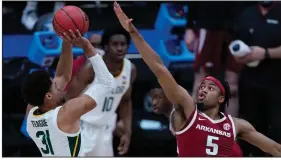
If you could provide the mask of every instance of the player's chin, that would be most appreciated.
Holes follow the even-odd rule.
[[[204,104],[204,99],[201,99],[197,98],[196,102],[200,104]]]
[[[116,60],[123,60],[125,58],[126,54],[117,54],[114,56]]]
[[[197,101],[197,105],[201,105],[203,108],[207,108],[205,107],[208,106],[209,102],[207,100],[203,99],[204,100],[199,100]]]

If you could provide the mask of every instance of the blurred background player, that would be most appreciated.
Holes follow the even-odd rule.
[[[32,140],[34,141],[43,156],[67,156],[71,157],[84,156],[83,150],[81,149],[85,142],[82,140],[80,126],[80,117],[84,114],[96,107],[97,103],[96,99],[99,99],[113,89],[114,85],[113,77],[109,72],[100,55],[96,54],[94,48],[88,40],[82,37],[79,31],[77,32],[78,38],[70,29],[70,35],[64,34],[62,53],[58,63],[54,79],[51,78],[47,71],[43,70],[34,72],[29,75],[23,85],[23,98],[30,104],[27,108],[26,114],[27,118],[27,131]],[[72,60],[73,55],[72,52],[72,44],[83,49],[96,72],[98,83],[90,87],[84,94],[79,96],[64,103],[63,91],[67,84],[71,80]]]
[[[234,32],[233,36],[237,39],[241,40],[249,46],[251,47],[252,53],[247,56],[237,59],[241,63],[246,64],[250,62],[258,60],[260,64],[254,67],[244,66],[240,74],[239,85],[239,105],[241,109],[241,117],[248,121],[260,132],[270,137],[279,143],[281,143],[281,109],[279,101],[280,101],[281,77],[281,59],[281,3],[276,1],[260,1],[255,5],[251,6],[242,12],[234,26]],[[255,157],[259,156],[264,157],[266,154],[259,149],[248,144],[240,143],[246,156],[251,155]]]
[[[89,149],[87,156],[114,156],[113,147],[113,132],[115,128],[117,118],[119,117],[120,123],[123,131],[120,136],[120,142],[118,148],[118,153],[121,155],[126,154],[129,148],[131,135],[132,107],[131,97],[132,89],[132,85],[136,77],[136,68],[129,60],[125,58],[130,42],[130,36],[123,28],[119,27],[109,29],[105,30],[102,36],[101,45],[105,52],[103,59],[109,70],[115,78],[116,87],[112,93],[102,98],[98,104],[98,108],[84,115],[81,119],[83,128],[88,128],[85,130],[88,138],[95,142],[86,147]],[[82,93],[86,88],[96,83],[95,73],[87,60],[70,82],[69,87],[65,96],[69,99],[76,97]],[[117,117],[116,110],[118,113],[118,117]]]
[[[238,118],[233,118],[229,115],[224,113],[225,109],[228,104],[230,97],[230,91],[228,83],[215,77],[209,76],[205,77],[200,85],[196,102],[193,99],[186,90],[179,85],[177,83],[171,74],[162,62],[160,58],[157,54],[142,37],[132,23],[132,19],[129,19],[116,1],[114,4],[114,11],[124,29],[126,29],[130,34],[142,58],[156,76],[165,94],[169,100],[174,106],[175,109],[171,116],[172,127],[177,138],[178,152],[180,157],[199,156],[215,156],[220,157],[232,155],[232,150],[237,135],[244,140],[260,148],[264,151],[274,156],[281,156],[281,145],[275,142],[256,131],[252,125],[246,121]]]
[[[186,18],[187,20],[186,30],[185,37],[185,41],[189,49],[195,53],[194,72],[195,72],[192,96],[196,98],[196,94],[199,86],[203,78],[208,74],[219,74],[224,75],[227,82],[229,82],[230,87],[231,91],[231,99],[227,108],[227,112],[233,116],[238,116],[239,107],[238,102],[238,76],[242,66],[242,64],[237,63],[232,56],[229,51],[228,46],[232,40],[232,37],[229,31],[232,27],[233,21],[246,6],[250,5],[243,2],[205,2],[192,1],[188,2],[189,10]]]

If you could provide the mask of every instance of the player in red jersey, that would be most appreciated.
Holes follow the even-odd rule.
[[[171,117],[170,119],[170,121],[172,117],[171,116],[174,111],[173,110],[173,104],[170,102],[169,101],[166,96],[162,89],[160,87],[156,87],[151,90],[150,94],[152,98],[152,101],[153,111],[158,114],[162,114],[168,118]],[[242,151],[238,144],[235,142],[233,142],[231,153],[230,157],[241,157],[243,156]],[[176,135],[176,134],[173,128],[171,122],[170,125],[170,129],[173,134]]]
[[[171,117],[172,126],[176,134],[179,152],[179,156],[231,156],[232,150],[236,135],[248,142],[258,147],[264,151],[274,156],[281,156],[281,145],[275,142],[256,131],[252,125],[246,121],[238,118],[233,118],[229,115],[223,113],[229,99],[229,86],[223,81],[221,81],[213,77],[206,77],[200,86],[196,103],[187,91],[177,83],[171,74],[165,66],[158,55],[149,45],[139,33],[137,29],[133,26],[132,22],[122,10],[118,3],[114,2],[114,10],[117,17],[123,28],[129,32],[135,45],[145,62],[156,76],[168,99],[174,106],[174,110]]]

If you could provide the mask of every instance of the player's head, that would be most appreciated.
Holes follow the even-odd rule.
[[[225,107],[228,105],[230,97],[230,90],[228,82],[224,81],[224,80],[217,77],[211,76],[206,76],[203,80],[199,88],[197,96],[197,104],[202,107],[199,107],[204,110],[205,110],[213,108],[218,107],[221,112],[223,112],[225,111]]]
[[[92,34],[89,38],[89,40],[94,47],[97,48],[101,48],[101,36],[98,34]]]
[[[170,111],[172,107],[172,103],[168,100],[162,88],[160,87],[156,87],[152,89],[151,88],[150,94],[152,98],[152,101],[153,111],[158,114],[169,114],[169,110]]]
[[[55,107],[61,104],[63,98],[62,96],[62,92],[58,87],[56,83],[52,80],[48,72],[44,70],[38,70],[40,71],[35,71],[28,75],[27,78],[23,84],[22,89],[23,98],[24,98],[26,102],[34,106],[46,106],[50,107],[50,109]]]
[[[104,30],[102,37],[101,44],[106,54],[106,56],[110,56],[111,59],[117,61],[122,61],[126,54],[129,46],[130,44],[131,38],[128,32],[119,26],[115,27]]]

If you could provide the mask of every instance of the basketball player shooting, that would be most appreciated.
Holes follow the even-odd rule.
[[[52,80],[47,71],[37,71],[33,72],[29,75],[23,85],[23,96],[29,105],[26,112],[27,120],[27,131],[29,135],[35,143],[43,156],[64,156],[71,157],[84,156],[82,148],[84,141],[81,142],[80,123],[80,117],[97,106],[97,99],[99,99],[112,90],[114,86],[113,76],[109,72],[100,55],[96,53],[94,48],[86,38],[82,37],[79,31],[75,33],[69,29],[69,34],[63,33],[63,37],[62,52],[57,66],[55,78]],[[67,101],[63,105],[63,93],[64,89],[71,78],[72,68],[72,60],[73,56],[72,51],[72,44],[83,49],[91,64],[98,80],[98,83],[88,88],[86,92],[78,97]]]
[[[130,36],[121,26],[119,27],[110,28],[104,30],[102,37],[101,45],[103,46],[105,52],[103,59],[110,72],[114,76],[114,80],[116,87],[112,92],[99,99],[97,104],[98,104],[96,109],[89,112],[81,117],[83,132],[84,137],[90,142],[95,142],[85,147],[86,152],[86,156],[114,156],[113,143],[113,132],[116,126],[117,112],[120,118],[118,124],[122,124],[123,128],[116,127],[119,132],[120,140],[119,146],[117,148],[119,155],[123,155],[127,153],[130,144],[131,134],[132,108],[131,94],[132,92],[132,85],[136,78],[136,68],[133,63],[131,63],[129,59],[125,58],[130,42]],[[95,72],[89,61],[86,61],[84,65],[80,68],[71,81],[65,96],[69,99],[79,96],[86,88],[95,84],[97,80]]]
[[[199,156],[197,157],[210,156],[215,156],[219,157],[232,155],[232,149],[237,135],[244,140],[258,147],[264,151],[274,156],[281,156],[281,145],[275,142],[256,131],[252,125],[246,121],[238,118],[233,118],[229,115],[223,113],[229,99],[229,89],[227,82],[218,80],[217,78],[209,76],[203,80],[198,92],[196,103],[186,90],[177,83],[171,74],[162,62],[160,58],[139,33],[132,23],[132,19],[129,19],[116,1],[114,4],[114,11],[124,29],[126,29],[130,34],[137,48],[143,59],[155,75],[169,101],[174,105],[175,111],[172,113],[171,118],[172,126],[175,131],[178,147],[178,153],[180,157]]]

